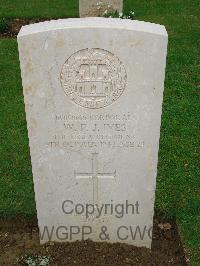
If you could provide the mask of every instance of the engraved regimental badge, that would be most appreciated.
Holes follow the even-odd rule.
[[[126,71],[122,63],[116,56],[109,52],[105,50],[97,48],[87,49],[81,50],[71,55],[64,64],[62,68],[60,77],[62,86],[67,96],[73,101],[77,104],[83,107],[88,108],[95,109],[105,107],[111,104],[115,101],[120,97],[124,90],[126,85],[127,79]]]

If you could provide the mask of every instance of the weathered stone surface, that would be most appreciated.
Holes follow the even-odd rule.
[[[85,0],[79,0],[79,11],[80,17],[94,17],[101,16],[105,13],[103,12],[113,12],[117,11],[120,13],[122,12],[123,8],[123,0],[100,0],[102,1],[96,0],[89,0],[91,1]]]
[[[19,52],[26,111],[36,200],[38,221],[41,234],[46,226],[52,235],[50,239],[56,241],[73,241],[82,238],[82,230],[88,233],[87,237],[96,241],[106,240],[112,242],[120,241],[139,246],[151,247],[151,240],[149,236],[153,220],[161,115],[167,46],[167,33],[163,26],[144,22],[116,19],[94,18],[85,19],[69,19],[40,23],[23,27],[18,36]],[[109,238],[101,234],[102,226],[106,226]],[[48,242],[49,238],[45,233],[40,243]],[[139,231],[134,235],[137,225],[144,236],[140,238]],[[89,212],[93,212],[93,204],[95,207],[93,215],[86,214],[87,207]],[[70,235],[70,229],[74,232],[81,231],[76,234]],[[101,207],[102,213],[98,215]]]

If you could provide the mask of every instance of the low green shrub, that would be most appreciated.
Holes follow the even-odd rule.
[[[5,18],[0,18],[0,33],[6,33],[8,31],[9,27],[9,21]]]
[[[135,19],[135,15],[134,11],[124,12],[125,13],[120,13],[116,11],[117,12],[109,12],[105,11],[103,15],[103,17],[111,18],[115,18],[128,19],[133,20]]]

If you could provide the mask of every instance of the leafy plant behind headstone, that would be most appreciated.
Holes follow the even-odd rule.
[[[5,18],[0,18],[0,33],[4,33],[8,31],[9,27],[9,21]]]

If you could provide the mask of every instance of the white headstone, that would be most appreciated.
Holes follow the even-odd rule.
[[[154,205],[161,116],[167,46],[167,34],[164,26],[143,22],[117,19],[95,18],[71,19],[45,22],[22,27],[18,37],[19,52],[29,137],[38,220],[41,236],[41,244],[50,240],[57,241],[71,241],[80,240],[84,237],[97,241],[123,242],[140,246],[151,247],[151,228],[153,223]]]
[[[123,10],[123,0],[89,0],[91,1],[85,0],[79,0],[79,11],[80,17],[94,17],[101,16],[106,12],[113,12],[118,11],[116,12],[121,13]]]

